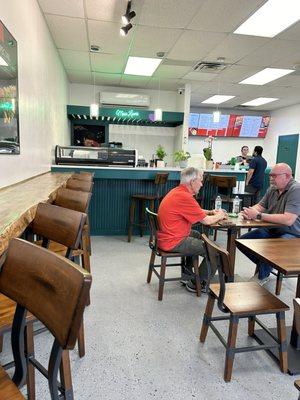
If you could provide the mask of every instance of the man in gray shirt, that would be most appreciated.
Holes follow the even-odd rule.
[[[254,239],[277,238],[293,238],[300,237],[300,184],[293,179],[291,167],[284,163],[279,163],[274,166],[269,174],[270,182],[270,187],[260,202],[252,207],[244,208],[242,215],[246,219],[256,219],[281,225],[281,227],[268,229],[269,228],[259,228],[247,233],[240,238],[243,239]],[[257,258],[246,251],[242,252],[259,267],[258,278],[262,283],[266,282],[270,273],[272,268],[270,265],[263,263],[258,264]]]

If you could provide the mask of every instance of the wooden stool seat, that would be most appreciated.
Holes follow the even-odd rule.
[[[15,384],[11,379],[4,369],[0,366],[0,399],[5,400],[24,400],[25,398],[19,390],[18,388]]]
[[[230,313],[234,315],[236,314],[240,315],[252,313],[255,314],[263,314],[276,313],[282,311],[287,311],[289,307],[263,287],[255,282],[238,282],[236,283],[226,283],[226,291],[223,303]],[[220,284],[211,284],[209,288],[213,295],[218,299],[220,292]]]

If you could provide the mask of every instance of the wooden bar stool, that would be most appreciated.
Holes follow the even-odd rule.
[[[45,249],[39,247],[20,239],[12,239],[9,245],[7,255],[0,274],[0,291],[17,303],[12,330],[12,348],[14,356],[15,371],[12,380],[0,366],[0,398],[4,400],[20,400],[25,398],[18,389],[25,383],[28,366],[37,368],[48,380],[50,395],[51,400],[60,399],[60,392],[64,399],[74,399],[72,386],[65,386],[65,379],[58,385],[58,373],[63,359],[65,364],[68,360],[68,351],[74,348],[91,284],[91,275],[67,259],[59,257]],[[50,354],[48,368],[46,369],[30,354],[24,345],[26,310],[28,310],[40,320],[54,336],[54,342]],[[71,382],[71,377],[66,384]]]
[[[72,179],[82,180],[83,181],[92,182],[94,178],[95,173],[85,172],[80,171],[80,173],[76,173],[72,175]]]
[[[149,241],[149,246],[151,250],[151,254],[148,271],[147,279],[147,283],[151,283],[152,271],[158,277],[159,283],[158,300],[161,301],[163,297],[164,283],[170,281],[180,281],[183,277],[169,278],[165,278],[166,270],[167,267],[180,266],[182,271],[185,271],[185,256],[180,253],[172,252],[167,252],[160,249],[157,244],[157,233],[159,229],[157,214],[154,213],[148,209],[146,209],[147,216],[148,216],[151,235]],[[201,295],[201,286],[199,272],[199,261],[197,256],[193,263],[194,274],[196,281],[196,293],[199,298]],[[167,263],[168,258],[178,258],[182,259],[180,263]],[[155,264],[155,260],[156,256],[161,257],[161,264]],[[156,270],[160,268],[160,273]]]
[[[92,192],[93,188],[93,184],[94,185],[92,181],[88,181],[70,178],[67,182],[66,184],[66,188],[73,190],[88,192]]]
[[[131,242],[133,226],[138,226],[140,230],[140,236],[143,237],[143,232],[146,226],[145,221],[146,203],[149,202],[149,209],[153,211],[157,208],[161,200],[164,196],[162,193],[162,191],[167,182],[169,173],[157,173],[155,177],[154,183],[155,187],[155,194],[135,194],[131,196],[129,216],[128,235],[128,242]],[[134,223],[135,215],[135,211],[137,205],[139,212],[138,223]],[[155,208],[155,203],[158,205]]]
[[[265,289],[255,282],[247,282],[225,283],[225,277],[232,276],[230,257],[228,252],[217,245],[203,234],[202,239],[204,240],[207,256],[207,261],[211,267],[214,267],[218,269],[219,284],[211,284],[209,288],[209,295],[203,320],[200,336],[200,340],[203,344],[206,338],[209,326],[211,328],[226,349],[226,354],[224,375],[224,379],[227,383],[231,380],[234,358],[236,353],[270,349],[276,347],[278,348],[280,361],[280,368],[282,372],[287,373],[287,348],[285,318],[285,311],[289,310],[289,306],[284,303]],[[262,345],[236,348],[236,342],[238,326],[240,318],[248,318],[248,332],[249,336],[253,336],[256,321],[269,335],[269,330],[261,322],[256,315],[266,315],[269,314],[276,314],[278,338],[273,345]],[[215,321],[222,321],[227,319],[229,323],[228,339],[223,338],[221,334],[214,324]],[[218,307],[221,312],[227,314],[227,316],[223,316],[212,317],[215,300],[217,300]]]

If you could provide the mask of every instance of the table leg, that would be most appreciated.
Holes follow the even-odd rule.
[[[235,261],[236,253],[236,246],[235,241],[237,237],[237,231],[238,231],[236,227],[228,227],[227,234],[227,251],[229,252],[231,261],[231,273],[229,277],[228,275],[227,281],[229,282],[233,282],[234,280]]]
[[[296,328],[295,313],[294,315],[290,341],[291,347],[292,345],[295,349],[300,350],[300,338],[299,333]],[[298,275],[297,285],[296,294],[296,298],[300,298],[300,275]]]

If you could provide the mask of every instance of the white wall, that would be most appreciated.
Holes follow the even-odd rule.
[[[267,136],[265,140],[265,154],[268,159],[271,165],[276,163],[278,141],[278,137],[282,135],[299,134],[300,132],[300,104],[299,104],[273,111],[271,114],[271,120],[270,125]],[[298,148],[297,162],[295,178],[299,181],[300,179],[300,142]]]
[[[258,138],[223,138],[219,137],[214,140],[213,145],[213,160],[216,162],[226,162],[235,156],[240,155],[242,146],[247,145],[249,148],[251,155],[255,146],[258,145],[262,146],[264,149],[267,145],[266,139]],[[205,137],[189,137],[188,150],[191,154],[203,154],[203,148],[207,147],[207,143],[204,141]],[[243,111],[235,109],[221,109],[220,111],[224,114],[254,115],[269,115],[270,112],[253,111],[247,110],[248,111]],[[212,113],[214,109],[203,107],[199,108],[191,107],[191,112],[200,113]],[[271,161],[268,157],[265,150],[264,151],[264,156],[269,164]],[[268,131],[267,136],[267,141],[270,134]]]
[[[60,59],[36,0],[0,0],[0,18],[6,27],[16,39],[18,44],[19,112],[21,155],[0,155],[0,187],[6,186],[49,170],[51,163],[51,150],[55,144],[69,144],[69,135],[66,108],[68,101],[68,81]]]

